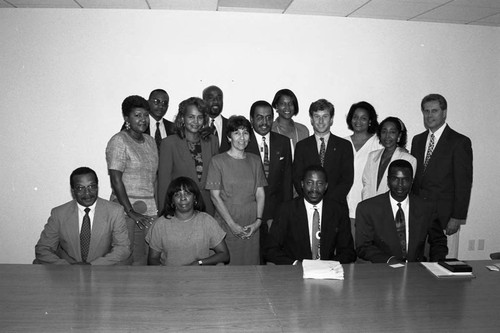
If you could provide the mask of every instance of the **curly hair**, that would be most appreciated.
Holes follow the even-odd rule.
[[[175,129],[176,133],[181,139],[185,139],[185,129],[184,118],[187,111],[188,106],[192,106],[196,107],[199,112],[203,115],[203,127],[208,124],[208,108],[206,102],[200,98],[196,97],[190,97],[179,104],[178,114],[177,114],[174,122],[175,124]]]
[[[122,108],[122,113],[123,117],[128,117],[133,110],[137,108],[141,108],[149,112],[150,110],[149,102],[142,97],[138,95],[133,95],[127,97],[123,100],[121,108]]]

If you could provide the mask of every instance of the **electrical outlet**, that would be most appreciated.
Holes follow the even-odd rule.
[[[469,240],[468,249],[470,251],[474,251],[475,249],[475,240]]]
[[[484,239],[480,239],[479,238],[478,243],[477,249],[483,251],[485,247],[485,241]]]

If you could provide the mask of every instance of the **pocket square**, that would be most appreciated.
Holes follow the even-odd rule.
[[[280,161],[284,159],[284,157],[282,156],[280,156]]]

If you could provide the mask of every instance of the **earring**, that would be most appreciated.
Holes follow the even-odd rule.
[[[127,120],[125,123],[125,126],[126,130],[130,130],[130,124]]]
[[[195,207],[198,203],[195,199],[194,204]]]

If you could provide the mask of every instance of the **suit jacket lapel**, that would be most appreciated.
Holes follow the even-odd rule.
[[[73,201],[73,206],[67,220],[64,224],[67,229],[69,239],[69,243],[72,248],[72,251],[75,255],[75,260],[82,261],[81,256],[80,238],[79,217],[78,207],[76,201]],[[71,252],[68,254],[71,255]]]
[[[312,258],[310,235],[309,231],[307,213],[304,202],[302,197],[298,200],[296,221],[297,225],[297,232],[300,238],[300,243],[303,247],[302,251],[304,254],[308,253],[308,258]]]
[[[391,194],[387,191],[385,195],[387,198],[382,209],[385,215],[380,221],[383,223],[388,223],[385,227],[388,231],[389,240],[389,244],[397,245],[399,255],[402,255],[402,253],[399,236],[398,237],[395,221],[391,204],[389,196]]]
[[[89,262],[95,259],[95,253],[101,239],[101,237],[105,230],[105,211],[101,199],[98,198],[96,203],[93,221],[92,220],[91,239],[89,248],[88,259]]]
[[[324,165],[325,167],[326,168],[329,163],[335,159],[336,149],[336,144],[334,140],[333,134],[330,131],[330,134],[327,146],[326,148]],[[318,157],[319,159],[319,155],[318,153]]]
[[[278,143],[275,139],[275,136],[273,132],[270,132],[269,147],[269,157],[270,161],[269,170],[269,177],[270,179],[275,172],[275,168],[278,166],[280,159],[280,149],[277,148]]]

